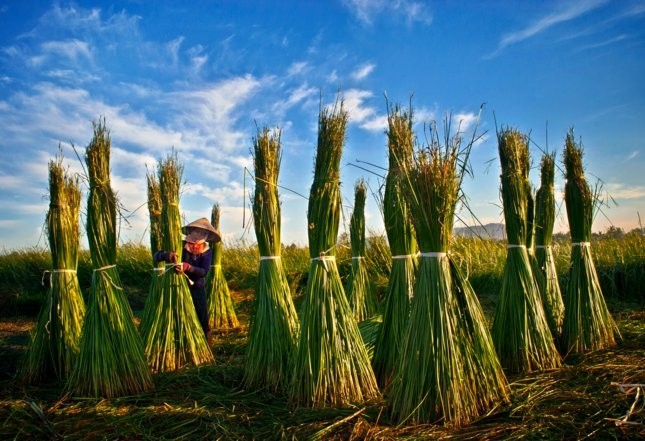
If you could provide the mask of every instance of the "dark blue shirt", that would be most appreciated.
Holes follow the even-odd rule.
[[[188,251],[184,245],[182,248],[182,255],[181,262],[187,262],[191,267],[185,272],[188,277],[193,282],[192,286],[189,282],[190,291],[195,291],[200,290],[205,288],[205,278],[211,266],[212,260],[212,249],[208,249],[204,252],[200,254],[194,254]],[[154,255],[154,262],[169,261],[169,256],[170,252],[164,251],[157,251]]]

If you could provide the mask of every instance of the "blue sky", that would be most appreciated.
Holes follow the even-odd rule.
[[[48,161],[57,154],[59,142],[72,172],[82,170],[70,144],[82,153],[92,136],[92,121],[104,114],[112,137],[112,184],[129,214],[129,223],[120,229],[120,239],[148,243],[145,202],[145,171],[174,147],[185,166],[185,185],[180,206],[186,221],[209,215],[214,201],[222,206],[221,229],[226,241],[255,241],[252,228],[244,234],[242,219],[252,184],[247,180],[244,194],[244,166],[252,168],[250,150],[257,125],[281,126],[283,153],[280,185],[307,196],[312,182],[319,102],[332,103],[340,87],[350,118],[341,170],[346,222],[351,214],[354,182],[364,176],[372,190],[377,192],[381,179],[352,165],[358,160],[386,166],[385,93],[391,102],[407,104],[412,93],[419,139],[423,140],[423,122],[442,119],[448,111],[470,129],[481,104],[485,103],[479,130],[487,133],[471,152],[474,176],[463,183],[470,207],[482,223],[503,221],[499,193],[499,169],[494,122],[532,133],[533,183],[539,185],[539,147],[557,151],[559,164],[565,135],[571,126],[584,145],[587,178],[603,180],[605,189],[618,202],[596,217],[594,232],[613,224],[629,230],[638,226],[638,213],[645,215],[645,1],[605,0],[521,2],[496,0],[486,1],[342,0],[318,1],[209,1],[25,2],[0,0],[0,215],[0,250],[48,245],[41,233],[48,205]],[[306,245],[306,199],[282,190],[282,242]],[[366,206],[367,227],[376,234],[383,231],[380,212],[373,196]],[[568,229],[563,205],[555,229]],[[560,202],[564,178],[556,173],[556,194]],[[460,216],[470,224],[471,216],[462,209]]]

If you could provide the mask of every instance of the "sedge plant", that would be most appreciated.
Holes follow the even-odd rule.
[[[104,118],[94,123],[94,134],[85,155],[89,177],[89,190],[86,226],[93,269],[78,358],[69,377],[67,387],[70,393],[77,396],[110,398],[141,393],[150,390],[153,386],[151,374],[146,362],[143,346],[133,320],[133,315],[123,288],[116,265],[117,249],[117,199],[110,183],[110,137]]]
[[[555,220],[555,203],[554,186],[555,154],[544,153],[541,160],[541,184],[536,194],[535,227],[535,256],[538,268],[541,273],[541,277],[538,281],[544,283],[541,292],[543,305],[552,335],[557,341],[561,333],[562,322],[564,317],[564,307],[552,246],[553,229]]]
[[[452,237],[454,216],[458,202],[463,199],[461,185],[464,175],[468,170],[468,158],[472,145],[476,139],[476,129],[471,141],[463,146],[461,129],[451,136],[451,118],[447,117],[444,123],[445,138],[441,141],[435,127],[431,126],[428,147],[418,150],[411,168],[407,170],[406,187],[418,244],[421,252],[409,319],[389,398],[392,417],[400,423],[442,423],[453,426],[464,424],[507,400],[508,393],[506,379],[496,354],[479,301],[468,281],[451,260],[449,248]]]
[[[81,195],[78,178],[73,177],[64,169],[61,156],[49,162],[49,188],[50,202],[46,220],[46,230],[51,253],[52,269],[47,271],[43,278],[48,276],[49,286],[39,314],[37,322],[21,373],[22,378],[30,384],[53,379],[65,380],[69,374],[79,353],[79,346],[85,309],[85,305],[81,292],[76,271],[78,265],[80,233],[79,228],[79,219]]]
[[[160,250],[162,243],[161,220],[162,209],[161,192],[159,181],[157,175],[153,172],[147,172],[146,176],[147,190],[147,204],[150,222],[149,225],[150,247],[152,260],[151,279],[141,320],[140,334],[148,333],[143,328],[151,323],[154,315],[159,303],[160,287],[160,273],[164,271],[164,262],[155,263],[153,257],[155,252]]]
[[[377,305],[372,284],[371,284],[368,273],[365,258],[365,215],[364,213],[367,189],[364,180],[360,179],[355,185],[355,196],[354,209],[350,221],[350,237],[352,256],[352,268],[348,279],[346,291],[347,296],[356,321],[361,322],[373,316],[377,310]]]
[[[574,138],[573,129],[570,129],[566,136],[564,154],[565,178],[565,201],[572,242],[568,282],[564,296],[565,315],[562,326],[561,349],[564,353],[580,353],[614,346],[618,330],[606,305],[595,267],[591,247],[591,231],[594,213],[594,204],[598,202],[598,198],[591,190],[585,178],[582,162],[583,148]]]
[[[253,313],[251,317],[244,375],[244,383],[251,388],[265,388],[271,391],[287,391],[291,378],[293,361],[297,345],[299,322],[281,257],[281,212],[278,188],[278,181],[281,158],[281,133],[279,129],[271,130],[265,127],[257,129],[257,133],[253,140],[253,154],[255,174],[255,190],[253,200],[253,212],[254,224],[260,257]]]
[[[391,268],[384,302],[382,322],[378,328],[372,363],[379,386],[385,391],[389,388],[395,367],[399,360],[409,316],[414,283],[418,250],[409,205],[404,193],[405,171],[411,167],[414,149],[413,112],[411,108],[407,111],[402,110],[400,106],[396,105],[388,110],[388,129],[387,133],[388,157],[388,172],[386,178],[383,202],[384,223],[392,258]]]
[[[145,351],[148,363],[153,372],[174,371],[189,363],[196,366],[213,362],[214,358],[203,330],[199,322],[188,286],[189,280],[185,273],[176,270],[176,266],[182,264],[166,263],[163,271],[159,273],[157,304],[153,314],[147,317],[147,321],[141,325]],[[158,169],[162,206],[161,217],[162,249],[175,252],[178,257],[182,255],[181,219],[179,209],[179,197],[183,165],[179,162],[176,153],[170,153],[165,160],[159,160]]]
[[[290,390],[290,397],[293,402],[314,407],[323,407],[329,405],[344,405],[377,399],[380,395],[365,347],[345,294],[335,258],[341,207],[340,182],[340,162],[344,141],[348,114],[343,107],[343,103],[340,99],[332,107],[321,108],[318,121],[318,138],[313,180],[308,205],[308,230],[310,265],[305,296],[300,313],[301,323],[293,377]]]
[[[209,243],[212,250],[212,265],[206,279],[208,314],[209,326],[211,330],[227,330],[239,327],[239,322],[236,315],[233,302],[227,282],[222,267],[222,240]],[[218,203],[213,205],[211,212],[211,224],[215,229],[219,231],[220,219],[220,208]]]
[[[503,127],[497,134],[501,169],[501,191],[508,244],[499,297],[493,322],[492,335],[496,350],[503,367],[512,373],[518,373],[543,370],[559,367],[561,361],[552,335],[549,328],[536,280],[533,273],[526,245],[529,227],[528,218],[528,195],[530,188],[528,181],[529,162],[528,137],[516,129]]]

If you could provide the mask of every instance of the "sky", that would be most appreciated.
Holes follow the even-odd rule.
[[[512,126],[531,136],[532,184],[539,187],[539,162],[543,151],[556,151],[560,169],[565,135],[571,127],[584,148],[585,174],[593,186],[599,181],[610,202],[596,216],[592,231],[604,231],[612,224],[628,231],[639,226],[645,202],[645,0],[456,1],[375,0],[273,1],[38,1],[0,0],[0,247],[1,251],[48,246],[43,230],[48,206],[48,164],[61,150],[71,174],[84,172],[80,159],[92,137],[92,122],[104,116],[111,135],[111,180],[125,210],[119,233],[120,242],[149,243],[145,175],[174,149],[185,168],[180,207],[185,222],[209,216],[213,203],[221,205],[221,230],[225,243],[255,243],[249,208],[253,188],[251,147],[258,127],[280,127],[283,154],[279,181],[282,206],[282,243],[307,245],[307,199],[313,177],[319,107],[333,103],[339,93],[350,116],[341,165],[343,209],[341,232],[348,231],[356,180],[364,177],[370,189],[365,214],[369,234],[384,233],[378,197],[386,164],[386,101],[406,107],[412,102],[418,143],[425,143],[425,127],[452,114],[453,126],[482,136],[471,151],[472,174],[462,184],[469,208],[461,207],[455,226],[502,222],[496,128]],[[555,231],[568,230],[562,197],[564,180],[559,169],[555,184],[558,209]],[[474,123],[483,104],[479,125]]]

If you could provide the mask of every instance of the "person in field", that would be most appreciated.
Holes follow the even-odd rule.
[[[211,266],[212,258],[212,251],[209,247],[208,242],[216,243],[222,239],[220,235],[206,218],[201,218],[182,227],[182,232],[185,236],[182,249],[181,264],[175,267],[176,271],[186,274],[189,280],[189,288],[198,319],[207,338],[210,332],[208,321],[207,298],[205,287],[205,278]],[[178,263],[177,254],[173,251],[157,251],[154,255],[155,263],[159,262]]]

